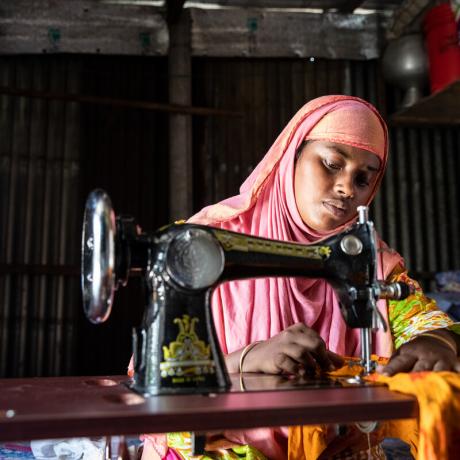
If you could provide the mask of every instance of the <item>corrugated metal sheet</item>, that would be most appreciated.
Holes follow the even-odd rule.
[[[382,16],[376,13],[370,14],[316,13],[284,11],[280,9],[276,11],[244,8],[228,9],[212,9],[190,8],[192,51],[193,56],[234,57],[268,57],[277,58],[284,57],[303,58],[313,56],[331,59],[374,59],[380,56],[382,45],[379,40],[382,33]]]
[[[0,50],[1,54],[51,53],[85,53],[127,55],[166,55],[168,48],[168,34],[166,22],[160,8],[149,5],[133,5],[115,4],[107,5],[102,2],[87,0],[61,0],[57,2],[52,0],[17,0],[2,2],[0,13],[0,22],[2,30],[0,37]]]
[[[51,275],[53,267],[77,264],[77,250],[67,241],[74,241],[78,231],[75,210],[78,201],[80,171],[79,148],[79,134],[74,128],[79,122],[79,107],[69,104],[0,96],[2,141],[0,145],[2,193],[0,197],[2,209],[1,262],[9,273],[0,277],[1,327],[0,375],[40,375],[67,372],[73,351],[74,335],[75,304],[78,299],[77,282],[62,275]],[[37,58],[9,60],[3,57],[0,62],[0,77],[4,86],[14,85],[19,88],[33,87],[43,89],[51,86],[65,89],[77,86],[74,69],[65,62],[56,60],[44,62]],[[34,267],[44,267],[37,271]]]
[[[141,227],[149,231],[168,223],[168,113],[134,109],[114,109],[102,106],[84,105],[81,120],[82,152],[82,196],[86,197],[90,190],[96,187],[104,188],[110,195],[117,214],[126,214],[134,216]],[[131,328],[139,324],[144,304],[144,293],[140,287],[139,278],[130,280],[127,287],[117,292],[111,318],[102,325],[92,325],[81,315],[79,344],[76,369],[79,374],[124,373],[131,354]],[[113,57],[85,56],[81,93],[126,99],[145,100],[166,103],[168,95],[167,62],[164,58]]]
[[[195,59],[193,68],[194,88],[194,103],[240,111],[246,115],[241,119],[221,119],[213,118],[195,120],[194,137],[197,149],[200,153],[201,168],[197,168],[196,190],[198,207],[237,192],[239,186],[276,138],[280,131],[298,109],[307,101],[321,95],[342,93],[359,95],[378,105],[382,104],[377,95],[377,71],[375,62],[312,59],[301,60],[287,59],[282,60],[262,59],[255,60],[235,59]]]
[[[230,7],[273,8],[295,9],[308,8],[325,9],[323,10],[334,9],[349,11],[351,6],[355,9],[359,3],[359,8],[372,9],[390,10],[399,6],[403,0],[366,0],[362,1],[344,0],[199,0],[199,2],[194,1],[190,3],[215,4]],[[134,3],[142,0],[117,0],[121,2],[126,1]]]
[[[331,12],[315,13],[298,9],[294,12],[287,7],[274,9],[257,7],[257,1],[251,8],[246,1],[244,7],[215,9],[188,7],[183,12],[191,17],[191,52],[193,56],[297,57],[320,56],[324,58],[367,59],[379,57],[382,48],[379,39],[388,15],[383,13],[350,14],[359,1],[347,0],[336,2],[321,2],[324,8],[337,7],[342,13]],[[49,53],[72,53],[126,55],[167,56],[169,36],[163,8],[147,2],[104,2],[84,0],[16,0],[12,2],[4,2],[0,11],[0,52],[4,54]]]
[[[194,131],[196,148],[200,153],[201,168],[197,168],[197,208],[236,193],[240,184],[265,153],[285,124],[301,105],[312,98],[326,94],[341,93],[359,96],[375,104],[383,114],[391,113],[391,106],[400,95],[385,86],[380,75],[378,61],[316,60],[265,60],[196,59],[194,69],[195,103],[243,111],[246,115],[243,120],[223,120],[215,119],[199,120],[200,129]],[[436,271],[460,268],[459,220],[460,216],[460,186],[456,179],[459,169],[459,132],[455,127],[390,127],[391,155],[386,176],[372,208],[372,215],[379,232],[388,243],[402,253],[411,272],[423,279]]]
[[[414,127],[392,127],[391,132],[392,154],[381,195],[382,220],[380,227],[387,240],[403,254],[411,270],[423,280],[433,272],[460,268],[459,222],[460,218],[460,186],[457,179],[460,164],[459,159],[459,136],[458,129],[445,127],[425,127],[421,129]]]
[[[52,101],[2,95],[0,99],[0,282],[0,376],[122,373],[131,353],[130,328],[138,323],[143,309],[143,293],[136,278],[117,293],[115,307],[109,322],[99,327],[89,324],[82,314],[78,276],[80,233],[84,197],[95,186],[105,188],[111,195],[117,212],[134,215],[143,228],[154,229],[168,221],[167,114],[132,108],[116,108],[65,101]],[[244,112],[244,118],[193,117],[195,209],[236,193],[240,185],[264,154],[287,121],[302,104],[317,96],[333,93],[355,94],[373,102],[384,114],[396,97],[380,80],[378,62],[331,60],[194,58],[193,63],[193,105]],[[390,131],[392,153],[384,183],[372,209],[372,216],[382,237],[405,256],[410,270],[421,274],[460,267],[459,214],[460,186],[458,182],[460,136],[456,128],[394,127]],[[113,98],[167,102],[167,62],[162,58],[63,56],[21,56],[0,58],[0,86],[6,86]]]
[[[132,304],[122,294],[116,305],[115,320],[99,330],[92,329],[83,317],[78,274],[80,254],[81,224],[84,198],[93,187],[104,187],[111,194],[117,211],[134,214],[143,227],[154,228],[167,222],[167,186],[166,151],[167,115],[136,109],[127,109],[5,95],[0,95],[0,192],[0,376],[59,375],[77,373],[123,372],[130,355],[130,329],[143,301],[141,295],[133,294],[139,302]],[[64,93],[151,100],[165,103],[165,61],[123,58],[54,56],[0,57],[0,86]]]

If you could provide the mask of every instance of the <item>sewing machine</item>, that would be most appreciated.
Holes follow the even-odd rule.
[[[212,291],[219,284],[225,281],[248,278],[275,276],[295,276],[326,279],[333,287],[340,302],[343,318],[349,327],[361,329],[361,361],[366,375],[374,370],[375,364],[371,359],[372,329],[388,327],[375,305],[378,299],[401,299],[411,294],[407,285],[400,283],[388,284],[376,278],[376,244],[373,224],[368,219],[368,207],[358,207],[358,221],[338,234],[310,245],[271,240],[200,225],[182,223],[170,225],[151,233],[142,232],[131,217],[116,217],[109,197],[103,190],[94,190],[86,201],[82,242],[82,283],[84,310],[89,320],[98,323],[105,321],[110,314],[115,290],[127,284],[130,273],[140,272],[147,288],[147,300],[142,324],[133,331],[134,375],[131,388],[145,396],[161,394],[222,392],[229,388],[230,382],[214,328],[210,305]]]

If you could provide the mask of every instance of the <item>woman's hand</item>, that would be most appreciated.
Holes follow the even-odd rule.
[[[258,372],[272,374],[278,374],[285,373],[301,375],[307,372],[314,372],[318,367],[324,371],[331,371],[343,365],[343,358],[336,354],[326,349],[325,343],[322,339],[315,331],[301,323],[297,323],[281,332],[275,336],[254,346],[244,358],[243,367],[243,372]]]
[[[434,331],[430,331],[429,335],[421,334],[409,342],[401,346],[399,350],[395,353],[386,366],[381,369],[381,372],[390,376],[399,372],[424,371],[453,371],[460,372],[460,363],[457,356],[457,347],[456,340],[450,332],[446,330],[438,330]],[[441,338],[432,337],[432,335],[436,335]]]

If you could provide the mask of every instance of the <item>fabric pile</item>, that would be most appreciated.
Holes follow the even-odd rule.
[[[436,287],[436,291],[427,293],[427,296],[435,300],[438,307],[445,312],[456,321],[460,321],[460,270],[454,271],[440,272],[435,275]]]
[[[457,460],[460,450],[460,375],[453,372],[429,372],[400,373],[390,377],[379,374],[374,374],[368,379],[386,384],[390,390],[415,396],[419,407],[419,419],[398,420],[382,422],[373,434],[373,441],[388,437],[401,439],[411,446],[411,451],[416,460]],[[289,460],[299,460],[327,458],[327,425],[318,425],[316,426],[301,426],[291,427],[289,433]],[[358,366],[348,364],[341,369],[330,374],[335,376],[354,375],[360,370]],[[380,359],[380,364],[386,360]]]
[[[31,442],[31,447],[34,457],[39,460],[100,460],[104,457],[105,445],[106,443],[105,438],[72,438],[68,439],[57,439],[37,440]]]

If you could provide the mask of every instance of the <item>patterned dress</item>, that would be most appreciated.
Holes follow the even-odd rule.
[[[403,300],[397,301],[389,301],[389,322],[393,337],[395,349],[397,349],[401,346],[422,333],[443,328],[447,328],[460,335],[460,324],[455,322],[445,313],[438,309],[435,301],[425,296],[418,282],[412,279],[408,276],[407,271],[395,270],[388,281],[393,282],[402,282],[412,286],[415,290],[414,294]]]
[[[438,308],[435,301],[425,296],[419,283],[409,277],[407,271],[401,268],[396,268],[387,281],[392,282],[402,282],[408,284],[414,288],[414,293],[404,300],[388,302],[388,312],[389,324],[393,339],[395,350],[422,333],[443,328],[447,328],[460,335],[460,324],[455,322],[445,313]],[[228,460],[232,459],[251,460],[266,460],[265,456],[258,450],[250,446],[228,446],[211,451],[207,451],[205,455],[197,456],[191,456],[191,437],[189,432],[183,433],[169,433],[167,438],[169,448],[167,459],[206,460]],[[382,448],[378,443],[369,450],[351,453],[347,452],[333,458],[338,459],[357,460],[363,458],[376,460],[385,458]]]

